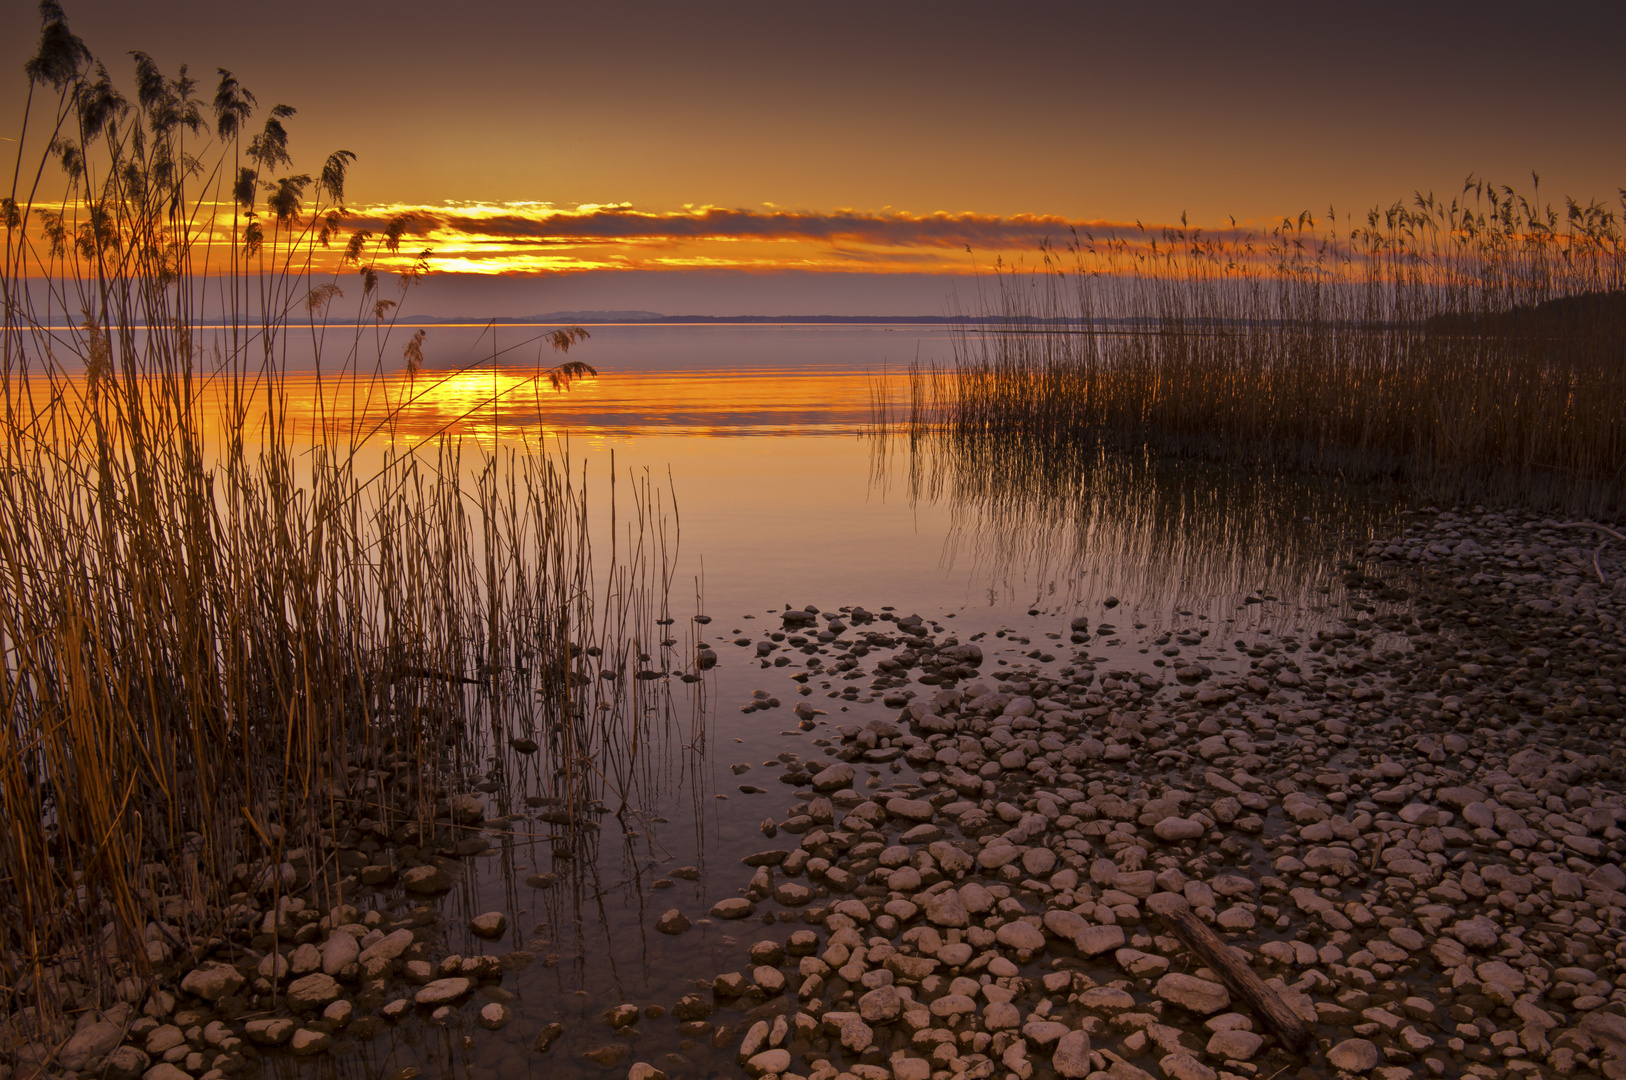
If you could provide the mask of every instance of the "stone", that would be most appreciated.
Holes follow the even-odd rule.
[[[1327,1051],[1327,1061],[1335,1067],[1350,1072],[1360,1073],[1367,1072],[1376,1067],[1380,1060],[1380,1053],[1376,1045],[1364,1038],[1352,1038],[1339,1043]]]
[[[1164,1076],[1170,1080],[1217,1080],[1217,1072],[1200,1062],[1189,1053],[1181,1051],[1165,1055],[1159,1062],[1159,1067]]]
[[[1109,986],[1098,986],[1085,991],[1079,997],[1079,1004],[1085,1008],[1114,1012],[1130,1009],[1137,1005],[1134,997],[1124,990]]]
[[[1056,1043],[1071,1030],[1066,1024],[1048,1020],[1034,1020],[1023,1025],[1022,1034],[1031,1043],[1038,1047],[1044,1047]]]
[[[484,820],[484,806],[480,796],[470,793],[463,793],[451,797],[449,801],[449,814],[452,820],[463,823],[475,823]]]
[[[439,894],[449,891],[454,883],[447,872],[434,865],[421,865],[408,869],[402,878],[403,886],[407,892],[425,895]]]
[[[1021,859],[1024,871],[1032,878],[1041,878],[1050,874],[1056,865],[1057,859],[1055,852],[1044,846],[1034,846],[1024,851]]]
[[[349,965],[358,961],[361,952],[359,944],[353,935],[343,932],[334,932],[323,945],[320,952],[319,967],[322,973],[332,976],[337,976]]]
[[[995,932],[996,940],[1001,944],[1025,954],[1034,954],[1045,949],[1045,938],[1043,932],[1024,920],[1018,919],[1000,925]]]
[[[962,905],[969,914],[981,914],[991,911],[996,906],[998,898],[979,882],[972,881],[961,886],[957,891]]]
[[[1081,1029],[1067,1032],[1058,1040],[1051,1060],[1054,1071],[1065,1080],[1081,1080],[1089,1075],[1093,1070],[1090,1051],[1090,1036]]]
[[[332,1044],[332,1037],[327,1033],[299,1027],[290,1038],[289,1046],[293,1053],[302,1056],[311,1056],[327,1050]]]
[[[949,993],[934,999],[929,1006],[930,1013],[934,1016],[942,1018],[952,1018],[976,1012],[976,1002],[968,995],[957,993]]]
[[[147,1070],[143,1075],[143,1080],[192,1080],[190,1074],[173,1064],[166,1062],[161,1062]]]
[[[738,972],[729,972],[720,974],[714,978],[712,985],[713,995],[720,999],[735,999],[743,996],[747,990],[749,984],[743,975]]]
[[[1090,925],[1083,917],[1067,909],[1057,908],[1046,912],[1043,917],[1045,928],[1058,937],[1071,942]]]
[[[287,1042],[298,1025],[291,1019],[283,1018],[250,1020],[245,1024],[244,1033],[249,1040],[261,1045],[276,1046]]]
[[[627,1080],[668,1080],[667,1074],[650,1064],[643,1062],[635,1062],[629,1069]]]
[[[860,1017],[869,1024],[888,1023],[897,1019],[902,1013],[903,1001],[893,985],[884,985],[868,992],[858,999],[858,1009]]]
[[[838,762],[827,767],[813,776],[812,783],[814,790],[823,792],[835,790],[852,786],[855,772],[852,766],[844,762]]]
[[[1485,950],[1493,947],[1500,941],[1500,930],[1494,922],[1482,916],[1477,916],[1471,919],[1458,921],[1450,927],[1450,933],[1467,947],[1479,950]]]
[[[1015,1029],[1021,1024],[1021,1013],[1012,1003],[1000,1001],[992,1001],[985,1005],[983,1012],[983,1027],[990,1032]]]
[[[319,971],[321,967],[321,953],[312,943],[305,943],[297,947],[289,957],[289,971],[292,975],[300,976]]]
[[[1617,1053],[1626,1049],[1626,1018],[1617,1014],[1594,1010],[1583,1016],[1576,1026],[1600,1046],[1614,1049]]]
[[[630,1049],[623,1043],[606,1043],[583,1052],[583,1056],[599,1065],[608,1068],[618,1065],[624,1061]]]
[[[885,808],[889,815],[915,822],[929,822],[936,812],[929,800],[894,797],[886,801]]]
[[[1395,944],[1408,952],[1416,952],[1422,950],[1426,943],[1422,935],[1414,929],[1407,927],[1393,927],[1388,932],[1389,939]]]
[[[1094,956],[1123,947],[1126,940],[1125,931],[1121,925],[1092,925],[1079,932],[1074,939],[1075,948],[1084,956]]]
[[[297,1012],[317,1011],[341,996],[341,989],[333,977],[321,972],[314,972],[290,983],[287,992],[287,1001],[289,1008]]]
[[[481,1008],[479,1015],[479,1025],[488,1030],[499,1030],[511,1022],[513,1015],[511,1010],[506,1006],[498,1002],[490,1002]]]
[[[146,1038],[145,1049],[149,1055],[159,1056],[176,1047],[186,1043],[186,1038],[180,1028],[172,1024],[165,1024],[151,1031]]]
[[[417,991],[414,996],[415,1003],[419,1005],[436,1005],[449,1004],[458,1000],[469,993],[473,987],[472,979],[458,976],[438,979],[431,982]]]
[[[150,1065],[150,1058],[138,1048],[126,1045],[118,1047],[107,1054],[102,1065],[102,1080],[138,1080]]]
[[[60,1051],[59,1060],[64,1070],[71,1072],[85,1071],[97,1065],[121,1043],[124,1033],[122,1026],[103,1020],[88,1025],[75,1033]]]
[[[1167,958],[1160,955],[1129,948],[1123,948],[1116,951],[1113,958],[1124,971],[1137,977],[1160,977],[1168,970],[1169,962]]]
[[[874,1044],[874,1031],[859,1015],[852,1013],[825,1013],[824,1020],[827,1027],[832,1023],[832,1018],[840,1018],[835,1020],[838,1037],[843,1048],[853,1055],[860,1055]]]
[[[357,958],[357,963],[366,964],[375,960],[394,960],[401,956],[413,943],[414,936],[411,930],[403,928],[392,932],[362,951]],[[338,972],[327,972],[334,975]]]
[[[507,918],[502,912],[488,912],[477,916],[470,920],[470,930],[477,936],[487,939],[495,939],[501,937],[507,927]]]
[[[1154,988],[1155,996],[1199,1015],[1206,1015],[1228,1007],[1230,1003],[1230,993],[1223,985],[1182,973],[1169,973],[1160,978]]]
[[[969,924],[969,915],[957,892],[953,890],[947,890],[941,893],[924,896],[922,900],[927,920],[935,926],[947,928],[966,928]]]
[[[1167,842],[1178,842],[1198,838],[1204,835],[1207,831],[1201,822],[1186,818],[1176,817],[1168,817],[1157,823],[1153,828],[1153,832],[1158,838]]]
[[[680,934],[689,928],[691,924],[689,919],[677,908],[667,910],[657,921],[656,928],[661,933],[672,935]]]
[[[760,1052],[746,1061],[744,1068],[753,1077],[784,1074],[789,1068],[791,1063],[791,1055],[788,1050],[777,1048]]]
[[[786,982],[784,974],[775,966],[764,965],[753,968],[752,979],[756,986],[768,997],[773,997],[785,991]]]
[[[1238,1029],[1229,1029],[1216,1032],[1210,1039],[1205,1051],[1212,1056],[1227,1060],[1246,1061],[1252,1058],[1263,1044],[1263,1038],[1254,1032]]]
[[[891,1058],[891,1080],[930,1080],[932,1072],[931,1062],[922,1058],[895,1057]]]
[[[245,982],[244,976],[230,965],[214,961],[205,961],[197,966],[182,979],[181,990],[210,1002],[215,1002],[235,993]]]
[[[716,903],[711,910],[711,915],[716,918],[727,920],[736,920],[748,917],[755,912],[755,905],[751,901],[737,897],[722,900]]]

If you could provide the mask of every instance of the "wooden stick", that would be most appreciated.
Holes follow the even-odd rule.
[[[1175,893],[1162,893],[1153,897],[1147,904],[1164,924],[1194,955],[1219,976],[1222,982],[1260,1017],[1286,1048],[1301,1054],[1312,1042],[1312,1034],[1295,1011],[1253,971],[1247,962],[1192,913],[1184,898]]]
[[[1556,528],[1588,528],[1603,532],[1616,539],[1626,540],[1626,535],[1616,530],[1603,525],[1591,522],[1571,522],[1567,523],[1557,523]]]

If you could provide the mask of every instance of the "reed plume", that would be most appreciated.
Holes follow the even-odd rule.
[[[49,1038],[68,1012],[142,997],[173,946],[195,958],[219,947],[236,903],[251,893],[306,887],[333,904],[353,885],[332,861],[340,823],[434,830],[452,795],[479,781],[518,774],[514,745],[546,751],[543,780],[560,799],[628,798],[639,777],[632,760],[666,676],[682,666],[661,626],[673,552],[661,492],[644,479],[632,495],[637,526],[605,565],[593,566],[586,485],[564,455],[466,446],[451,435],[406,448],[392,439],[392,417],[349,408],[389,396],[383,353],[402,295],[380,295],[414,221],[393,219],[382,236],[352,232],[335,272],[321,270],[325,245],[339,240],[349,152],[330,154],[316,178],[294,171],[289,106],[274,107],[251,135],[257,99],[222,68],[209,127],[195,81],[136,53],[133,103],[46,0],[13,188],[5,200],[0,325],[0,729],[0,1013]],[[318,420],[304,427],[286,389],[291,337],[309,335],[319,371]],[[575,361],[536,373],[560,386],[593,370]],[[424,363],[421,332],[405,348],[410,368]],[[403,295],[427,261],[406,256]]]

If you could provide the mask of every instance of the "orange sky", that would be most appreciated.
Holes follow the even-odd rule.
[[[895,275],[898,313],[934,313],[932,275],[967,273],[971,258],[1026,251],[1068,223],[1190,220],[1210,227],[1332,207],[1356,213],[1427,188],[1454,195],[1469,172],[1525,187],[1536,168],[1548,197],[1612,198],[1626,179],[1626,141],[1617,103],[1626,99],[1625,8],[1618,4],[1566,4],[1561,17],[1500,2],[1318,6],[1281,3],[1046,4],[916,3],[819,5],[481,2],[339,0],[268,23],[268,8],[190,0],[64,0],[72,26],[122,79],[129,49],[146,49],[166,70],[186,61],[211,91],[216,66],[230,67],[266,106],[284,101],[300,109],[291,126],[297,167],[313,170],[332,148],[356,151],[349,198],[359,207],[433,210],[438,272],[526,274],[532,287],[507,289],[526,312],[578,306],[727,311],[796,299],[797,293],[756,279],[770,273]],[[0,13],[0,133],[15,136],[26,86],[19,69],[37,41],[38,17],[28,0],[11,0]],[[873,287],[829,286],[799,310],[878,303]],[[550,291],[550,270],[593,272]]]

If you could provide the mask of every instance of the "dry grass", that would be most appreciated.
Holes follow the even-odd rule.
[[[383,399],[384,342],[400,297],[385,300],[380,269],[412,229],[409,220],[350,237],[345,279],[315,273],[315,260],[343,223],[344,152],[330,156],[316,179],[293,173],[282,106],[251,136],[254,100],[224,72],[210,123],[189,79],[165,77],[138,55],[136,102],[125,101],[47,1],[41,54],[30,66],[30,103],[13,194],[6,200],[0,439],[0,805],[0,1009],[40,1031],[65,1012],[136,995],[169,948],[202,948],[262,869],[292,862],[337,889],[325,837],[340,822],[368,818],[386,828],[443,815],[448,795],[479,779],[512,776],[540,745],[544,791],[574,801],[629,796],[639,781],[637,754],[677,656],[665,604],[677,536],[666,496],[645,476],[608,500],[634,514],[613,524],[610,557],[594,567],[586,479],[562,456],[433,440],[416,450],[399,450],[383,424],[330,418],[309,439],[295,436],[283,387],[290,336],[308,334],[341,402]],[[349,291],[374,326],[330,328],[325,320]],[[566,363],[536,376],[566,380],[590,368]],[[61,196],[46,200],[52,161],[62,166]],[[422,364],[422,337],[407,343],[407,365]],[[421,271],[427,253],[408,262],[402,292]],[[206,308],[224,319],[206,331]]]
[[[1597,513],[1619,511],[1626,441],[1626,246],[1617,212],[1567,201],[1562,214],[1509,190],[1473,181],[1448,205],[1430,197],[1369,214],[1360,227],[1300,215],[1260,234],[1234,229],[1213,237],[1185,227],[1104,240],[1076,235],[1064,250],[1045,250],[1039,270],[996,270],[983,323],[961,336],[952,368],[913,372],[908,423],[964,440],[991,440],[1014,453],[1041,452],[1047,442],[1085,440],[1242,462],[1268,462],[1353,477],[1401,479],[1435,497],[1513,498]]]

